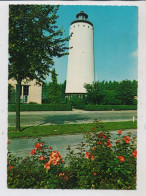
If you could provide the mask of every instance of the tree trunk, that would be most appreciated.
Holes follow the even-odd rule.
[[[21,92],[21,81],[19,78],[17,81],[16,97],[16,130],[19,131],[20,131],[20,98],[21,94],[20,96]]]

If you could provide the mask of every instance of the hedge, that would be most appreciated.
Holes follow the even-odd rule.
[[[120,110],[137,110],[137,105],[86,105],[84,108],[85,110],[90,111],[105,111]]]
[[[69,104],[20,104],[20,111],[70,111],[72,110],[72,106]],[[14,104],[8,104],[8,111],[11,112],[15,112],[16,110],[16,105]]]

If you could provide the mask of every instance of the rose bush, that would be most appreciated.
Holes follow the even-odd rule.
[[[48,188],[52,189],[57,188],[64,188],[70,185],[67,185],[67,179],[66,181],[67,175],[64,166],[64,161],[58,151],[52,151],[52,147],[47,145],[44,143],[42,143],[39,138],[37,144],[34,145],[34,150],[33,148],[30,152],[30,156],[28,156],[24,158],[17,158],[10,154],[8,154],[8,187],[11,188]],[[60,177],[59,175],[60,173],[64,173],[64,178]]]
[[[10,154],[8,154],[8,188],[29,188],[70,189],[136,189],[136,164],[137,152],[136,147],[135,138],[127,134],[124,134],[121,130],[117,131],[117,136],[113,139],[108,131],[105,131],[102,124],[100,133],[96,131],[96,127],[92,127],[92,131],[85,136],[86,142],[79,144],[75,153],[69,145],[68,150],[69,152],[66,157],[65,161],[58,151],[54,150],[52,147],[47,145],[39,139],[37,143],[34,145],[34,149],[31,150],[30,155],[24,158],[17,158]]]
[[[84,154],[83,145],[80,146],[80,153],[76,154],[72,152],[69,147],[70,154],[68,157],[70,161],[69,166],[72,174],[74,174],[74,178],[76,178],[77,182],[77,188],[93,189],[91,188],[98,189],[136,189],[136,160],[137,154],[135,137],[130,137],[129,135],[125,135],[120,129],[117,133],[117,137],[113,140],[110,135],[108,131],[104,131],[104,129],[101,133],[97,133],[95,129],[91,134],[91,132],[86,135],[87,150]]]

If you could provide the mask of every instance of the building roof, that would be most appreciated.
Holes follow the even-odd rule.
[[[82,11],[80,11],[76,16],[77,19],[72,22],[71,21],[71,25],[75,23],[81,22],[90,24],[92,27],[93,25],[88,19],[87,21],[88,15]]]

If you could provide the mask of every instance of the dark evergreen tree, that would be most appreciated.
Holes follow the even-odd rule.
[[[54,104],[59,102],[60,96],[60,91],[59,86],[57,82],[57,75],[55,69],[56,68],[54,68],[51,73],[51,78],[52,82],[50,83],[50,87],[49,92],[50,90],[49,97],[50,103],[53,103]]]

